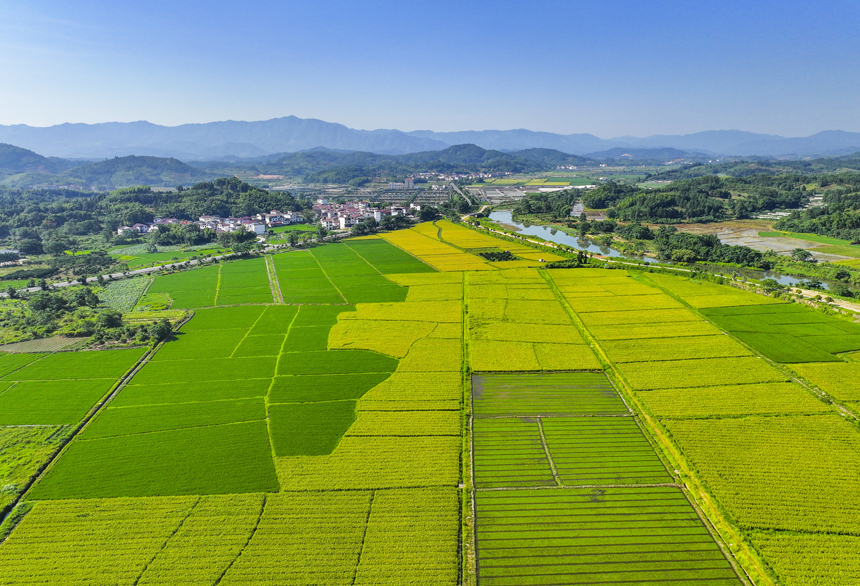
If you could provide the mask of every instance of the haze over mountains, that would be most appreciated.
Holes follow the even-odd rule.
[[[713,155],[783,157],[832,156],[860,151],[860,134],[835,130],[820,132],[811,136],[791,138],[733,130],[702,132],[684,135],[663,135],[602,139],[590,134],[558,134],[520,129],[449,132],[351,129],[341,124],[289,116],[270,120],[250,122],[228,121],[166,127],[143,121],[130,123],[64,124],[48,127],[33,127],[25,125],[0,125],[0,143],[8,143],[54,157],[94,159],[132,155],[173,157],[184,160],[210,160],[226,158],[252,158],[278,153],[291,153],[319,147],[384,154],[400,154],[442,150],[452,145],[474,144],[486,149],[514,151],[536,148],[554,149],[574,155],[596,155],[612,149],[676,149]]]

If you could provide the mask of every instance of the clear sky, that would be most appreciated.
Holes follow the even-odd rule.
[[[626,135],[674,134],[716,129],[736,129],[798,137],[829,129],[860,131],[860,3],[856,0],[725,0],[702,2],[695,0],[491,0],[380,0],[248,1],[222,0],[0,0],[0,124],[51,125],[61,123],[147,120],[165,125],[222,120],[259,120],[290,115],[342,123],[353,128],[429,129],[438,131],[524,128],[563,133],[589,132],[604,138]]]

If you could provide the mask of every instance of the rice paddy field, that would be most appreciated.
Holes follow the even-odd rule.
[[[443,220],[376,236],[224,263],[109,285],[110,305],[128,311],[145,295],[162,298],[177,327],[171,339],[152,349],[65,351],[60,347],[0,354],[0,511],[0,585],[143,585],[165,584],[510,586],[672,584],[827,586],[860,583],[860,486],[857,376],[860,324],[797,304],[722,285],[654,273],[594,268],[544,269],[541,262],[562,258]],[[490,264],[479,252],[509,250],[520,260]]]
[[[473,386],[475,413],[473,438],[477,540],[477,571],[479,584],[661,583],[671,581],[741,584],[736,573],[642,432],[639,425],[604,374],[476,375]]]

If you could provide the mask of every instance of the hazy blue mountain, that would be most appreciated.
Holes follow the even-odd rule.
[[[228,121],[167,127],[146,122],[87,124],[65,124],[49,127],[32,127],[24,125],[0,126],[0,141],[12,144],[47,155],[70,158],[100,158],[131,155],[157,156],[199,161],[261,158],[276,153],[292,153],[321,147],[334,150],[369,152],[380,154],[403,154],[442,150],[452,145],[473,144],[485,149],[507,152],[535,149],[551,149],[574,155],[583,155],[615,148],[632,149],[670,148],[709,155],[806,156],[844,154],[860,147],[860,133],[826,131],[807,137],[791,138],[733,130],[700,132],[686,135],[663,135],[602,139],[590,134],[558,134],[521,129],[450,132],[382,130],[355,130],[340,124],[289,116],[270,120],[253,122]]]
[[[615,140],[624,141],[629,147],[646,148],[673,148],[681,150],[731,155],[738,154],[737,147],[744,143],[761,140],[782,140],[782,137],[735,130],[720,130],[716,131],[706,131],[683,135],[656,135],[645,137],[620,137]]]
[[[772,139],[763,139],[745,142],[737,146],[738,155],[784,156],[791,155],[803,157],[812,155],[845,154],[860,150],[860,133],[832,130],[817,133],[808,137]]]
[[[264,121],[250,122],[229,121],[166,127],[147,122],[86,124],[64,124],[48,127],[32,127],[25,125],[0,126],[0,140],[53,156],[98,158],[129,155],[172,156],[200,160],[231,155],[245,157],[282,152],[294,152],[321,146],[329,148],[394,154],[443,149],[450,144],[415,136],[396,130],[357,130],[338,124],[291,116]]]
[[[627,146],[622,143],[613,139],[608,141],[589,134],[576,134],[566,135],[543,132],[537,132],[524,129],[501,131],[496,130],[476,131],[438,132],[424,130],[409,132],[410,135],[444,142],[451,145],[468,143],[477,145],[483,148],[505,151],[517,151],[535,148],[555,149],[570,154],[581,154],[614,146]]]
[[[671,160],[683,158],[693,158],[700,159],[708,156],[700,152],[689,152],[682,150],[667,147],[661,148],[632,148],[616,147],[607,150],[591,153],[587,157],[597,159],[622,159],[645,160]]]

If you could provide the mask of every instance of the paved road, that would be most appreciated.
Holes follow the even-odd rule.
[[[452,182],[448,184],[461,195],[469,204],[470,205],[474,205],[474,204],[471,197],[466,193],[459,188],[455,183]]]
[[[489,203],[488,205],[483,205],[478,211],[467,214],[461,217],[461,221],[467,221],[470,217],[483,213],[486,208],[490,207]]]

